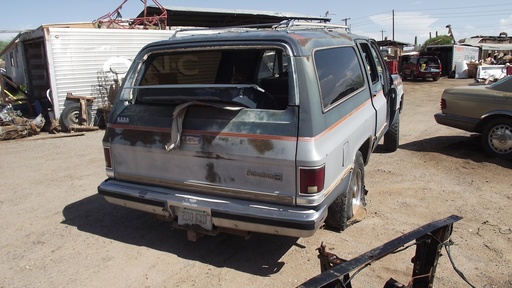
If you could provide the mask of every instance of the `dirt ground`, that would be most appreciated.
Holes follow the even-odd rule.
[[[477,135],[438,125],[432,116],[438,112],[441,93],[447,87],[466,85],[472,80],[443,78],[436,82],[405,82],[405,107],[401,117],[401,145],[396,153],[387,153],[377,150],[366,169],[368,213],[366,219],[341,233],[323,230],[308,238],[295,238],[254,234],[247,240],[237,236],[223,235],[202,238],[197,242],[188,242],[184,231],[168,229],[166,224],[154,221],[152,215],[109,204],[96,192],[97,185],[106,178],[101,143],[103,131],[87,132],[81,136],[49,139],[46,133],[29,138],[0,142],[0,173],[2,181],[0,199],[0,287],[295,287],[320,272],[316,249],[323,240],[329,251],[345,259],[350,259],[421,226],[454,214],[464,218],[453,225],[451,255],[455,265],[475,287],[512,287],[512,192],[511,161],[490,158],[484,154]],[[412,274],[411,260],[416,248],[412,247],[403,252],[385,257],[360,272],[353,280],[353,287],[382,287],[390,277],[407,284]],[[444,250],[437,269],[434,285],[438,287],[469,287],[454,270]]]

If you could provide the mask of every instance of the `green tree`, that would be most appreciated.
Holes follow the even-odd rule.
[[[442,45],[453,44],[453,39],[448,35],[442,35],[426,40],[422,46],[421,44],[421,51],[424,51],[427,46],[432,45]]]
[[[4,41],[0,40],[0,51],[1,51],[11,42],[9,41]]]

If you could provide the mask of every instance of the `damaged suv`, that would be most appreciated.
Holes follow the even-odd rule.
[[[221,231],[245,235],[254,232],[300,237],[313,235],[324,223],[338,230],[342,230],[365,215],[365,201],[364,168],[379,141],[384,137],[384,147],[391,151],[397,150],[399,138],[399,115],[403,90],[400,78],[389,74],[375,41],[348,33],[336,25],[291,22],[266,29],[239,28],[182,32],[168,40],[149,44],[139,52],[123,82],[114,104],[103,140],[107,179],[99,185],[98,191],[108,202],[156,214],[160,220],[167,220],[175,227],[188,230],[190,239],[202,234],[215,235]]]

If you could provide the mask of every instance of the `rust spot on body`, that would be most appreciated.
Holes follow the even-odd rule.
[[[274,149],[273,143],[271,140],[253,139],[248,139],[248,142],[260,155],[264,155],[265,153]]]
[[[205,179],[210,182],[213,183],[219,183],[221,182],[221,178],[216,172],[213,163],[207,163],[206,166],[206,172]]]

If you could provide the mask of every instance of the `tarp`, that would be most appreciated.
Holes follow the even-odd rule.
[[[483,50],[512,50],[512,44],[500,44],[486,43],[483,43],[479,44],[474,44],[474,46],[482,47],[480,48]]]
[[[512,43],[503,43],[505,44],[497,43],[479,43],[485,38],[466,38],[463,44],[469,45],[481,48],[483,50],[512,50]]]

